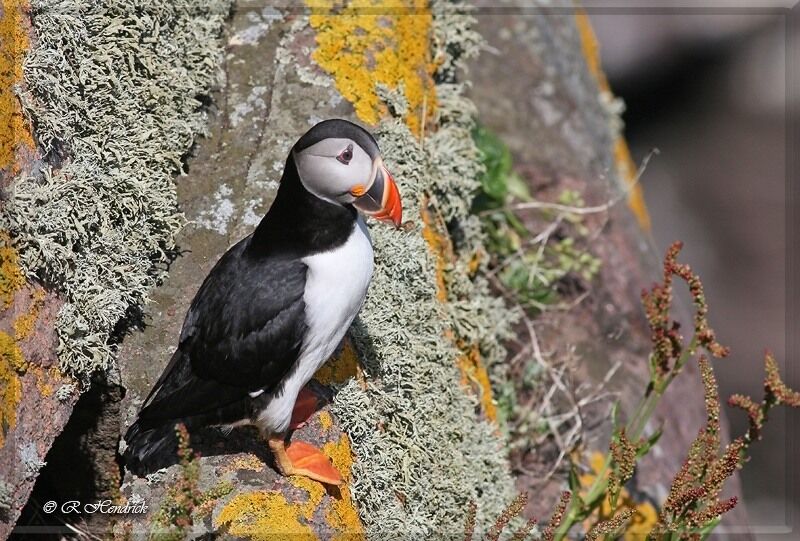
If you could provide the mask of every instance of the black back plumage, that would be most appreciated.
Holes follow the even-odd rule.
[[[203,282],[186,315],[178,346],[169,364],[153,388],[137,418],[126,434],[126,464],[131,471],[143,473],[162,466],[174,457],[177,443],[173,429],[178,422],[191,429],[199,426],[232,424],[252,415],[250,392],[279,393],[282,381],[290,374],[298,358],[306,330],[304,295],[307,268],[302,257],[332,249],[344,243],[352,232],[356,217],[355,208],[330,203],[316,197],[304,188],[290,153],[274,203],[254,233],[239,242],[223,255]]]

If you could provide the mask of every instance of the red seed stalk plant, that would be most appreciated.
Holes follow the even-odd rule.
[[[722,449],[719,391],[709,357],[720,358],[727,356],[730,351],[718,342],[707,320],[708,309],[701,281],[688,265],[676,262],[683,244],[675,241],[667,251],[663,267],[663,281],[642,292],[642,299],[651,333],[653,348],[649,358],[650,379],[641,399],[626,424],[619,425],[615,406],[613,434],[603,466],[588,489],[581,487],[574,465],[568,478],[571,491],[564,492],[550,523],[538,538],[550,541],[566,539],[576,525],[594,521],[584,536],[588,540],[614,540],[623,533],[635,511],[624,506],[619,497],[623,487],[632,477],[638,461],[652,449],[661,435],[661,429],[646,435],[645,429],[665,391],[691,359],[697,358],[704,388],[706,423],[690,446],[685,460],[673,480],[668,494],[659,511],[657,521],[647,536],[648,541],[700,541],[706,539],[719,523],[723,514],[735,507],[738,498],[720,499],[724,482],[747,461],[749,445],[761,439],[762,429],[771,409],[776,406],[800,407],[800,393],[792,390],[781,380],[777,363],[769,352],[765,359],[764,397],[760,403],[745,395],[731,396],[727,404],[745,411],[750,421],[749,430]],[[674,278],[682,280],[688,285],[694,309],[693,330],[688,342],[681,336],[679,323],[671,318]],[[610,503],[611,514],[602,518],[599,509],[605,501]],[[510,519],[505,515],[500,525],[507,525]]]

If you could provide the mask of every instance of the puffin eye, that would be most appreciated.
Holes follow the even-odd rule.
[[[338,161],[346,165],[348,165],[351,160],[353,156],[353,151],[352,153],[353,146],[351,143],[347,148],[340,153],[336,158]]]

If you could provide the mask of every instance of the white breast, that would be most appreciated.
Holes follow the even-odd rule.
[[[284,384],[282,394],[274,398],[259,415],[257,423],[265,432],[282,432],[288,427],[296,397],[299,391],[311,378],[316,371],[331,355],[344,336],[364,301],[373,270],[373,250],[367,229],[360,215],[350,236],[344,244],[330,251],[309,256],[303,259],[308,268],[304,295],[306,323],[308,327],[296,368]]]

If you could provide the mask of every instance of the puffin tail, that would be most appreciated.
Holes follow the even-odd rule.
[[[175,463],[177,459],[178,441],[175,425],[165,424],[152,428],[142,429],[138,419],[126,432],[125,439],[126,447],[124,453],[125,466],[136,475],[142,476]]]

